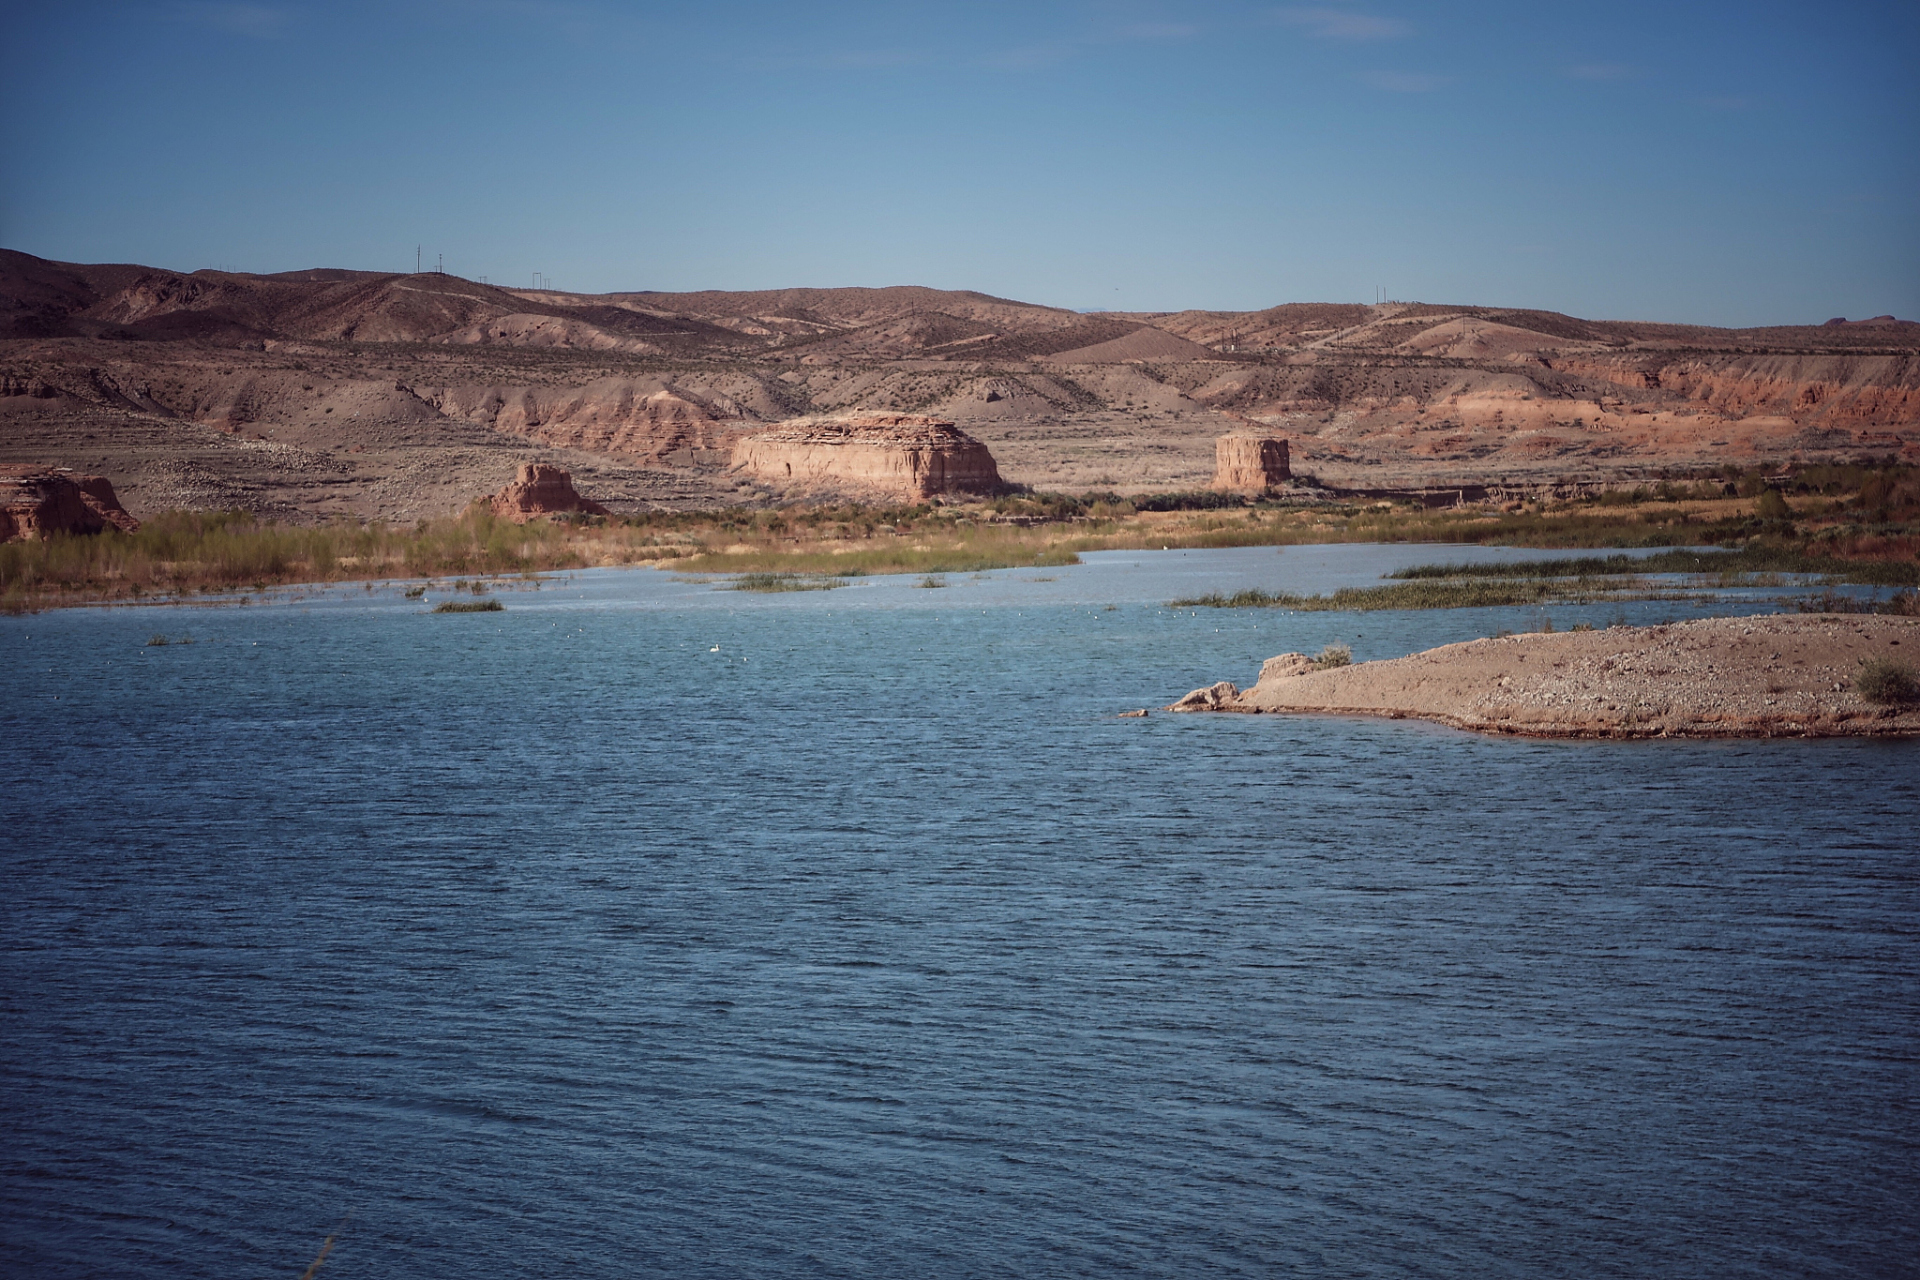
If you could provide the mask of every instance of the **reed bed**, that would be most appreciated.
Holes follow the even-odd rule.
[[[1540,604],[1570,604],[1633,600],[1690,598],[1687,593],[1652,588],[1642,583],[1589,578],[1573,580],[1467,581],[1415,581],[1376,587],[1342,587],[1328,595],[1300,595],[1250,590],[1229,594],[1215,593],[1170,601],[1173,608],[1278,608],[1301,612],[1409,610],[1498,607]]]
[[[19,612],[63,604],[171,600],[197,593],[261,590],[295,584],[462,575],[496,576],[643,563],[703,574],[845,577],[866,574],[935,575],[1075,564],[1089,551],[1369,542],[1510,545],[1565,549],[1664,548],[1646,559],[1598,554],[1505,566],[1433,565],[1403,572],[1396,587],[1354,589],[1337,605],[1275,597],[1274,606],[1296,608],[1423,608],[1609,598],[1636,587],[1601,581],[1662,572],[1717,576],[1724,585],[1756,585],[1756,574],[1814,573],[1836,583],[1920,587],[1920,482],[1913,468],[1812,468],[1786,495],[1752,475],[1739,478],[1736,497],[1703,482],[1664,484],[1623,496],[1497,510],[1487,506],[1429,510],[1402,502],[1247,501],[1218,494],[1137,496],[1025,493],[967,505],[839,506],[651,512],[627,517],[561,518],[512,525],[479,504],[461,515],[407,526],[346,522],[315,526],[277,524],[245,513],[170,512],[152,518],[138,531],[0,545],[0,611]],[[1254,592],[1223,598],[1253,605]]]
[[[1920,583],[1920,561],[1878,560],[1850,560],[1789,546],[1755,544],[1735,550],[1707,551],[1676,549],[1640,556],[1577,557],[1493,565],[1477,564],[1439,564],[1410,567],[1385,576],[1393,579],[1418,580],[1485,579],[1513,580],[1658,574],[1683,574],[1714,577],[1735,586],[1744,576],[1760,574],[1817,574],[1833,582],[1900,586]]]
[[[848,585],[846,578],[814,574],[787,572],[755,572],[740,575],[729,583],[729,590],[768,593],[833,590]]]

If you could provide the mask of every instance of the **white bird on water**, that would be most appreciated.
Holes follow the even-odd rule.
[[[708,651],[716,653],[720,651],[720,646],[716,644]]]

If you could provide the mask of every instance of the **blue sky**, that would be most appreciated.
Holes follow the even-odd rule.
[[[0,92],[0,245],[58,259],[270,271],[325,265],[410,270],[416,244],[460,275],[589,291],[927,283],[1083,309],[1257,308],[1283,302],[1400,299],[1542,307],[1587,316],[1746,325],[1920,312],[1920,4],[1818,3],[1249,3],[627,4],[577,0],[388,0],[384,3],[79,3],[6,5],[0,43],[11,52]]]

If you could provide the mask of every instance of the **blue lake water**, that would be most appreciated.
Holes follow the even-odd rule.
[[[649,571],[587,573],[500,595],[505,613],[431,616],[387,587],[236,607],[60,611],[0,624],[0,1271],[39,1277],[297,1276],[338,1227],[323,1276],[1770,1276],[1915,1275],[1920,1245],[1920,743],[1567,743],[1488,739],[1417,723],[1305,717],[1113,717],[1223,678],[1249,683],[1265,656],[1346,641],[1362,660],[1539,623],[1540,609],[1351,614],[1169,610],[1166,600],[1216,589],[1329,590],[1407,563],[1527,554],[1413,546],[1099,554],[1080,567],[947,575],[943,591],[877,577],[831,592],[754,596]],[[1552,623],[1659,620],[1772,605],[1647,603],[1548,609]]]

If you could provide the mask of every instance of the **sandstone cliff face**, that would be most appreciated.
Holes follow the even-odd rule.
[[[1212,487],[1217,490],[1232,492],[1259,492],[1283,484],[1290,478],[1289,449],[1285,439],[1231,433],[1216,440],[1216,471]]]
[[[660,377],[638,379],[606,377],[575,387],[456,386],[423,393],[441,413],[554,446],[630,456],[649,463],[683,466],[726,464],[734,442],[754,421],[753,414],[771,407],[764,392],[749,381],[736,379],[738,396],[719,386],[698,382],[683,385]]]
[[[790,422],[740,440],[733,449],[733,468],[780,486],[865,490],[915,502],[947,493],[993,494],[1003,485],[989,449],[948,421],[916,415],[888,414],[838,419]]]
[[[539,463],[520,463],[514,481],[489,500],[494,514],[521,524],[537,516],[564,513],[609,514],[605,507],[581,496],[574,488],[569,473],[556,467]]]
[[[107,477],[79,475],[64,468],[28,467],[0,467],[0,541],[35,540],[57,533],[96,534],[110,526],[130,533],[138,528],[138,522],[123,509]]]

